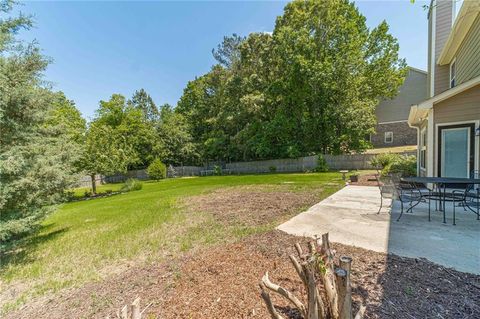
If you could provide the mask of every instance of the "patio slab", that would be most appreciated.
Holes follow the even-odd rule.
[[[422,204],[414,208],[414,214],[404,214],[399,222],[395,221],[400,211],[400,203],[394,202],[391,216],[389,212],[390,201],[385,203],[381,213],[377,214],[380,203],[380,193],[378,187],[364,186],[346,186],[346,187],[283,224],[276,228],[292,235],[312,237],[329,231],[331,241],[364,248],[380,252],[393,253],[402,256],[418,258],[423,257],[433,262],[465,272],[480,274],[480,221],[476,220],[476,215],[470,212],[466,212],[461,208],[457,208],[457,226],[452,225],[452,205],[447,205],[447,224],[442,223],[442,212],[436,212],[432,203],[432,221],[428,222],[428,205]]]

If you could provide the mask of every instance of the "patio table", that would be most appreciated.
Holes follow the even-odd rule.
[[[466,186],[472,184],[476,185],[480,185],[480,179],[468,178],[463,178],[441,177],[407,177],[400,179],[403,181],[409,183],[413,183],[432,184],[436,185],[440,191],[440,205],[441,207],[443,202],[443,223],[446,223],[445,207],[446,195],[446,189],[448,185],[456,184],[455,185],[461,184]],[[443,201],[442,199],[442,193],[443,195]]]

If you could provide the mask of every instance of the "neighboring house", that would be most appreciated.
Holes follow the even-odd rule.
[[[412,128],[408,125],[408,117],[411,106],[424,100],[428,97],[427,80],[427,72],[415,68],[409,67],[408,73],[405,80],[404,84],[400,87],[398,95],[394,98],[381,101],[376,109],[377,124],[376,129],[376,134],[370,135],[370,140],[375,148],[409,145],[417,145],[417,134],[416,129]]]
[[[480,145],[480,1],[446,1],[432,0],[428,16],[429,24],[428,67],[429,98],[411,108],[408,121],[409,125],[416,128],[418,132],[418,171],[421,176],[461,177],[470,177],[473,171],[480,169],[480,157],[479,153]]]

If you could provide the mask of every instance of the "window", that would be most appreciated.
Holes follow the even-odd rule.
[[[385,140],[384,138],[385,143],[393,143],[393,132],[385,132]]]
[[[455,87],[455,83],[456,69],[456,60],[454,59],[450,65],[450,88],[451,88]]]
[[[426,169],[426,159],[427,139],[427,132],[425,127],[421,132],[420,141],[420,168],[422,169]]]

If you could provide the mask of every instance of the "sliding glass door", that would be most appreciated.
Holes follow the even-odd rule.
[[[474,124],[462,124],[464,125],[447,126],[439,127],[439,160],[438,175],[442,177],[470,177],[471,172],[474,168]]]

